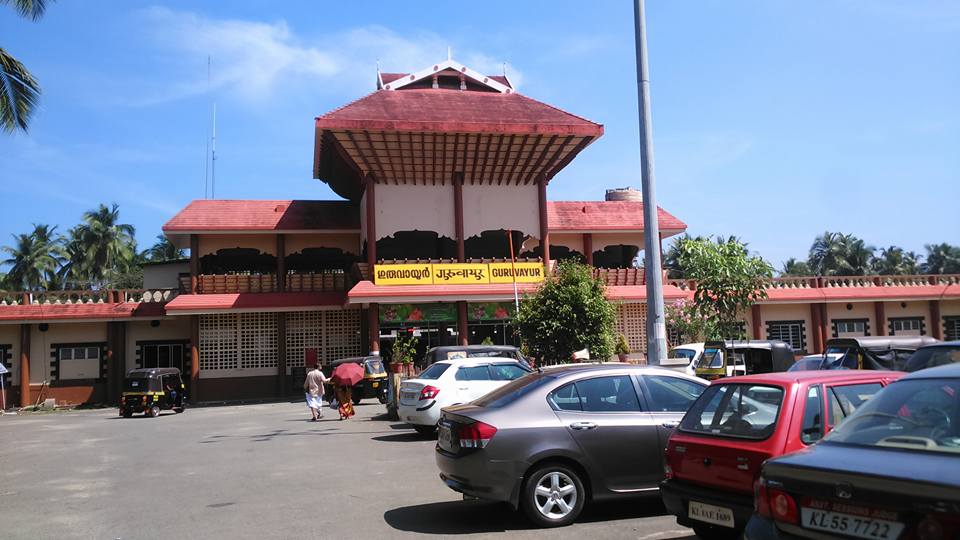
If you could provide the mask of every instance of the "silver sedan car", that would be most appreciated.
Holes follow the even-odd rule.
[[[436,459],[442,481],[450,488],[471,497],[506,502],[522,510],[536,524],[544,527],[563,526],[575,520],[586,502],[640,494],[656,494],[663,475],[663,450],[674,427],[707,385],[706,381],[670,370],[622,364],[586,364],[544,369],[516,380],[471,403],[443,409],[438,428]]]

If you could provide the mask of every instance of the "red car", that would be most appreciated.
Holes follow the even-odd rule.
[[[765,460],[802,449],[818,441],[837,424],[883,387],[903,376],[902,372],[849,370],[783,372],[724,378],[714,381],[690,408],[669,440],[665,456],[666,479],[661,484],[661,496],[668,511],[676,516],[679,524],[691,527],[700,538],[734,538],[739,536],[753,513],[753,487]]]

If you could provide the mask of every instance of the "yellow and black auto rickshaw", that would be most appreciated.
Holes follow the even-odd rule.
[[[730,376],[786,371],[796,360],[789,344],[778,340],[737,341],[709,341],[704,344],[704,350],[696,367],[696,376],[709,380]]]
[[[126,376],[119,409],[120,415],[127,418],[131,417],[134,413],[143,413],[151,417],[157,417],[162,410],[172,410],[177,413],[183,413],[186,399],[185,389],[179,370],[175,368],[145,368],[130,370]]]
[[[364,369],[364,378],[352,388],[352,398],[355,405],[360,403],[364,399],[376,397],[384,405],[388,400],[387,375],[380,356],[367,356],[340,359],[335,361],[323,368],[323,373],[329,377],[334,369],[341,364],[348,363],[360,364]],[[333,398],[332,391],[324,398],[329,401]]]

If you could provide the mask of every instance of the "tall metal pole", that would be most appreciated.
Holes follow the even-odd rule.
[[[645,15],[645,0],[635,0],[635,37],[640,127],[641,175],[645,232],[644,251],[644,262],[646,277],[647,309],[647,362],[656,366],[666,359],[666,334],[662,282],[662,267],[658,242],[660,238],[656,199],[652,139],[652,129]]]

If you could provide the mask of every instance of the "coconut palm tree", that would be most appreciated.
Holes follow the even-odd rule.
[[[96,209],[84,213],[82,223],[76,227],[83,248],[85,269],[92,285],[103,286],[104,280],[111,272],[124,271],[134,262],[137,252],[134,238],[135,230],[132,225],[119,223],[119,206],[114,202],[110,208],[102,204]]]
[[[923,272],[927,274],[941,274],[960,273],[960,246],[955,246],[945,243],[938,244],[926,244],[925,248],[927,252],[926,261],[922,266]]]
[[[88,287],[90,281],[87,260],[87,250],[83,236],[83,231],[77,226],[70,229],[67,235],[61,238],[62,252],[62,263],[58,272],[58,281],[63,289],[84,289]]]
[[[919,265],[918,260],[918,255],[913,252],[906,252],[902,248],[895,246],[891,246],[888,248],[881,248],[879,256],[874,259],[872,266],[875,273],[883,275],[910,275],[917,274]]]
[[[866,275],[871,273],[875,249],[871,246],[866,245],[864,241],[851,235],[844,235],[843,239],[844,253],[843,264],[838,275],[850,275],[855,276]]]
[[[0,46],[0,124],[6,132],[13,132],[17,130],[26,131],[28,126],[29,120],[39,100],[40,92],[39,83],[24,65]],[[13,9],[21,16],[35,21],[42,17],[46,7],[46,0],[0,0],[0,4],[12,4]]]
[[[808,263],[811,269],[818,275],[839,275],[848,276],[869,274],[871,270],[871,264],[874,257],[874,248],[865,244],[863,240],[852,235],[827,231],[823,235],[816,237],[814,242],[810,249]]]
[[[791,258],[786,261],[783,264],[781,272],[780,271],[781,276],[810,276],[814,274],[808,263],[805,261],[798,260],[794,258]]]
[[[51,277],[55,275],[60,262],[58,241],[52,238],[55,227],[35,224],[33,233],[14,235],[15,246],[3,246],[2,250],[11,256],[2,263],[10,266],[7,276],[7,284],[9,288],[35,291],[44,289]]]
[[[142,256],[148,261],[165,261],[182,259],[184,256],[184,250],[178,248],[165,236],[161,234],[156,237],[157,241],[155,244],[143,252]]]

